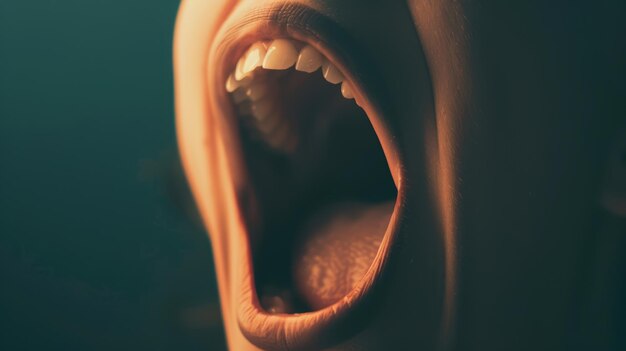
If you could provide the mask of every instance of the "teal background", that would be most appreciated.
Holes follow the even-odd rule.
[[[1,1],[0,10],[0,350],[218,350],[224,348],[209,242],[197,219],[177,158],[174,126],[171,45],[178,0],[100,1],[96,0],[34,1]]]

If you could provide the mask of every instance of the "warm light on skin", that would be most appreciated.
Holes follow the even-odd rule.
[[[209,135],[208,131],[213,127],[213,120],[209,116],[211,105],[207,99],[208,93],[206,61],[209,49],[219,25],[236,1],[188,1],[181,4],[176,25],[174,47],[174,62],[175,76],[186,78],[176,80],[175,90],[176,96],[177,132],[181,157],[185,171],[199,210],[202,215],[209,232],[216,233],[226,232],[228,227],[233,222],[228,220],[228,213],[218,203],[233,203],[233,195],[228,193],[229,187],[219,185],[229,183],[227,163],[218,134]],[[214,235],[211,239],[214,255],[216,274],[219,283],[219,291],[228,343],[232,349],[254,349],[242,336],[231,313],[232,305],[229,293],[230,265],[226,260],[229,249],[232,245],[227,237]]]
[[[317,341],[333,349],[375,350],[402,345],[421,350],[480,349],[502,349],[507,341],[516,339],[523,350],[540,344],[553,349],[568,349],[572,303],[570,292],[578,289],[580,261],[598,200],[599,158],[601,143],[588,135],[610,129],[611,118],[590,120],[580,112],[594,103],[591,97],[568,100],[562,97],[580,80],[545,54],[544,33],[521,26],[534,18],[535,10],[518,5],[525,12],[516,19],[508,9],[491,3],[478,8],[468,1],[399,1],[379,2],[315,0],[272,1],[184,0],[181,5],[175,30],[174,59],[177,137],[184,168],[197,204],[211,238],[227,339],[231,350],[318,348]],[[366,59],[368,70],[359,71],[361,61],[350,59],[350,53],[339,53],[327,37],[316,40],[297,30],[288,34],[301,41],[309,40],[324,55],[334,58],[341,73],[355,83],[350,92],[366,111],[382,145],[398,194],[392,218],[374,263],[356,289],[334,305],[299,315],[271,315],[261,310],[248,267],[251,255],[240,207],[247,197],[242,190],[249,181],[232,118],[224,83],[236,64],[236,56],[258,39],[232,29],[268,5],[283,3],[305,5],[337,25]],[[364,324],[349,330],[355,320]],[[272,31],[269,25],[260,25],[260,29]]]
[[[212,38],[215,34],[213,20],[217,22],[224,19],[216,9],[220,5],[190,1],[186,1],[181,8],[177,24],[175,48],[175,64],[177,80],[176,92],[178,121],[177,125],[182,159],[192,188],[211,234],[216,264],[217,276],[220,283],[220,292],[229,344],[232,349],[253,348],[242,335],[235,319],[237,304],[232,302],[235,292],[232,279],[238,276],[232,268],[241,267],[241,250],[247,243],[238,242],[239,235],[218,235],[236,231],[241,222],[236,216],[232,181],[233,177],[229,172],[228,161],[219,140],[222,134],[206,132],[218,127],[210,123],[217,123],[210,114],[217,104],[212,103],[206,90],[205,74],[201,74],[206,67],[201,53],[206,53],[213,44]],[[392,173],[396,173],[398,162],[394,160],[395,155],[389,155]],[[224,8],[229,8],[233,3],[224,2]],[[394,178],[398,182],[400,177],[397,173]],[[386,239],[382,245],[389,245]],[[195,77],[189,81],[185,77]],[[202,144],[207,147],[197,147]]]

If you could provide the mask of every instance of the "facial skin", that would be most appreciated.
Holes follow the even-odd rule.
[[[432,350],[530,350],[615,349],[626,346],[623,331],[626,311],[623,299],[626,261],[620,256],[626,246],[624,215],[624,173],[619,163],[626,113],[615,92],[623,78],[623,46],[614,34],[624,32],[616,10],[605,4],[596,9],[572,5],[563,8],[541,2],[410,1],[304,0],[271,1],[185,0],[181,6],[175,34],[175,57],[177,132],[185,170],[211,238],[228,343],[231,350],[305,350],[309,349],[364,350],[399,349]],[[355,85],[355,95],[379,138],[398,194],[390,224],[372,265],[355,289],[330,306],[298,314],[271,314],[261,307],[254,286],[249,228],[245,223],[246,190],[249,180],[224,83],[242,52],[256,40],[292,38],[312,44],[333,61]]]

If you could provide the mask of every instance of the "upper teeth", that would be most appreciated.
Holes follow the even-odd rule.
[[[314,48],[308,45],[301,49],[297,60],[295,69],[304,72],[311,73],[315,71],[320,67],[321,67],[324,61],[324,57]]]
[[[241,56],[234,69],[227,79],[225,85],[226,90],[230,93],[233,100],[239,106],[237,110],[241,113],[249,114],[262,137],[268,145],[280,152],[292,153],[297,145],[296,133],[292,133],[291,123],[282,113],[275,102],[267,83],[261,78],[255,80],[255,73],[256,69],[275,70],[286,70],[295,65],[296,70],[308,73],[313,73],[321,67],[324,79],[333,84],[341,83],[341,94],[348,99],[354,99],[352,84],[348,82],[338,68],[312,46],[303,44],[289,39],[276,39],[270,42],[256,42]]]
[[[243,66],[243,73],[247,74],[251,72],[255,69],[263,64],[264,57],[266,57],[267,51],[263,43],[256,43],[251,46],[246,55]]]
[[[294,45],[290,40],[284,39],[277,39],[272,41],[268,48],[263,61],[262,67],[265,69],[280,70],[284,70],[289,68],[295,64],[298,56],[298,52]]]

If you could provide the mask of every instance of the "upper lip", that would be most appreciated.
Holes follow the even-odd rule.
[[[222,27],[213,48],[209,66],[209,84],[218,89],[210,89],[212,98],[218,108],[213,115],[217,116],[215,132],[220,133],[228,145],[230,166],[234,179],[235,192],[238,196],[238,208],[234,209],[241,219],[244,196],[248,184],[242,155],[235,130],[233,112],[223,87],[224,82],[244,50],[257,40],[286,37],[302,41],[314,46],[328,58],[353,82],[355,90],[380,140],[398,191],[394,213],[378,253],[372,265],[357,287],[341,300],[330,306],[317,311],[290,315],[275,315],[265,312],[260,306],[255,289],[250,246],[244,224],[227,235],[242,235],[241,269],[234,270],[232,289],[236,290],[237,318],[241,332],[253,343],[260,348],[281,349],[317,349],[333,344],[354,334],[364,327],[373,303],[379,300],[374,298],[379,292],[390,250],[402,210],[403,196],[400,157],[390,131],[382,115],[382,101],[376,99],[376,73],[356,44],[336,22],[313,9],[299,4],[274,4],[243,13],[235,13]]]

